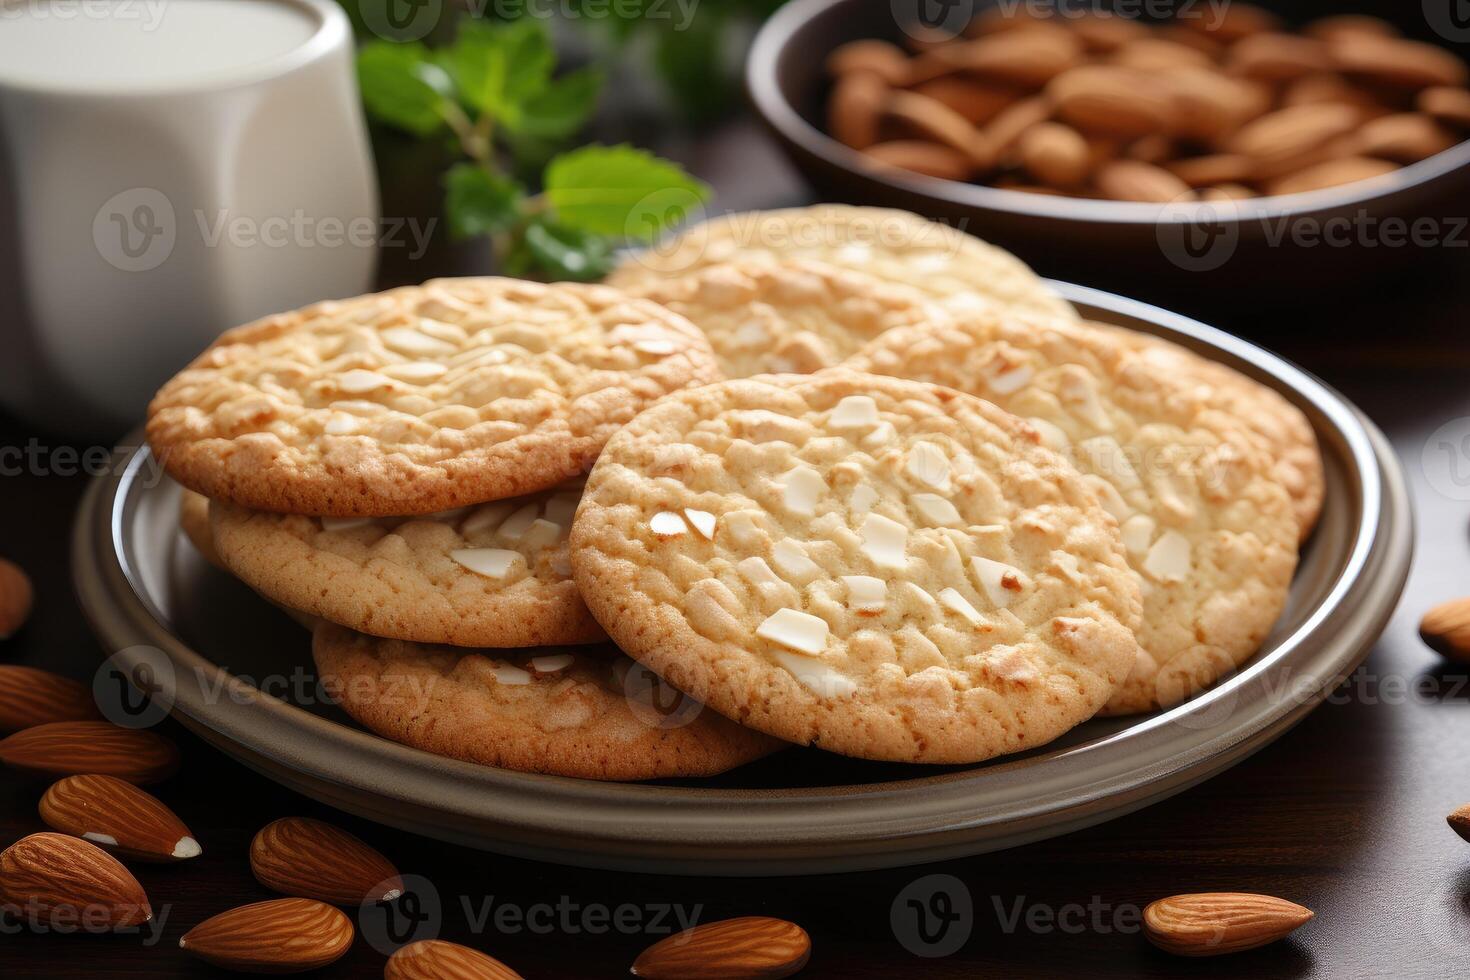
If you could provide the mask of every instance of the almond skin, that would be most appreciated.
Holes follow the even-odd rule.
[[[1311,910],[1280,898],[1252,893],[1201,893],[1174,896],[1153,902],[1144,911],[1145,934],[1149,941],[1164,951],[1183,956],[1212,956],[1252,949],[1283,938],[1313,917]]]
[[[1023,133],[1017,144],[1017,154],[1022,166],[1044,185],[1059,188],[1070,188],[1081,184],[1087,176],[1091,158],[1091,151],[1085,139],[1073,129],[1058,123],[1045,122],[1032,127]]]
[[[1424,90],[1417,96],[1417,106],[1419,110],[1447,124],[1465,129],[1470,129],[1470,90],[1453,87],[1433,87]]]
[[[827,58],[826,67],[829,74],[839,78],[855,72],[869,72],[876,75],[889,85],[900,84],[907,74],[909,59],[903,50],[888,42],[877,40],[858,40],[840,46]]]
[[[90,843],[65,834],[45,832],[27,836],[0,853],[0,908],[36,924],[65,923],[99,928],[116,929],[139,925],[153,917],[144,889],[119,861]]]
[[[1226,144],[1225,151],[1247,156],[1255,160],[1259,174],[1270,176],[1296,169],[1294,163],[1330,141],[1351,131],[1360,119],[1360,113],[1351,106],[1330,103],[1300,105],[1268,113],[1243,126]]]
[[[836,82],[828,106],[828,131],[840,142],[855,149],[864,149],[878,141],[882,109],[888,98],[890,89],[882,79],[871,73],[859,72],[845,75]]]
[[[1190,187],[1176,176],[1154,165],[1135,160],[1117,160],[1104,165],[1096,176],[1096,188],[1106,197],[1116,200],[1151,203],[1166,203],[1193,199],[1193,193]]]
[[[1447,820],[1450,827],[1463,839],[1470,841],[1470,804],[1464,804],[1448,815]]]
[[[1447,659],[1461,663],[1470,663],[1470,596],[1440,604],[1427,611],[1420,622],[1420,635],[1426,645]]]
[[[521,975],[494,958],[471,948],[441,940],[423,940],[401,947],[389,958],[384,969],[384,980],[523,980]]]
[[[342,912],[324,903],[302,898],[285,898],[246,905],[219,914],[197,925],[179,939],[180,948],[213,965],[234,971],[283,974],[303,972],[325,966],[338,960],[349,950],[355,935],[353,924]]]
[[[885,167],[891,167],[935,178],[960,181],[967,179],[976,170],[970,157],[946,146],[923,140],[894,140],[873,145],[863,152],[868,158]]]
[[[937,100],[913,92],[894,91],[883,108],[888,119],[898,123],[915,137],[943,145],[972,159],[985,157],[976,128],[957,112]]]
[[[99,720],[101,716],[91,691],[80,682],[37,668],[7,664],[0,666],[0,732],[9,733],[57,721]]]
[[[27,774],[49,778],[86,773],[110,775],[138,785],[147,785],[162,781],[178,769],[179,751],[172,741],[150,731],[121,728],[102,721],[71,721],[45,724],[20,731],[0,741],[0,763]]]
[[[21,628],[28,619],[33,605],[34,593],[30,580],[23,570],[11,561],[0,558],[0,640],[7,639]]]
[[[1289,175],[1267,182],[1266,189],[1268,194],[1281,195],[1319,190],[1348,184],[1393,172],[1399,169],[1397,165],[1380,160],[1355,156],[1321,162]]]
[[[1334,67],[1348,74],[1399,87],[1417,89],[1433,86],[1463,86],[1467,80],[1466,63],[1445,49],[1427,43],[1361,33],[1338,36],[1328,43],[1328,50]]]
[[[323,821],[298,816],[275,820],[257,833],[250,846],[250,864],[255,877],[266,887],[284,894],[347,906],[393,899],[402,893],[403,886],[396,868],[379,852],[351,834]]]
[[[916,94],[927,96],[947,106],[975,126],[984,125],[1019,98],[1016,89],[981,82],[955,75],[935,79],[915,86],[913,90]]]
[[[679,980],[697,976],[704,980],[738,980],[742,978],[779,978],[791,976],[805,966],[810,956],[811,942],[806,932],[794,923],[767,917],[742,917],[697,926],[666,938],[648,948],[636,959],[631,971],[633,975],[654,980]]]
[[[85,839],[116,854],[144,862],[173,862],[195,857],[201,853],[201,848],[186,826],[170,809],[150,794],[124,781],[111,776],[86,774],[64,778],[51,786],[40,801],[39,812],[43,821],[54,830]]]
[[[1169,131],[1174,123],[1175,113],[1171,97],[1152,81],[1152,76],[1132,69],[1102,65],[1087,65],[1062,73],[1048,85],[1047,92],[1060,119],[1086,132],[1127,137],[1138,137]]]
[[[1425,159],[1452,147],[1458,141],[1434,119],[1420,113],[1396,113],[1367,121],[1349,137],[1353,149],[1357,154],[1409,164]]]

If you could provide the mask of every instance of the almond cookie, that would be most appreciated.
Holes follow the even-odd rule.
[[[864,758],[939,763],[971,762],[1044,744],[1096,712],[1136,660],[1137,587],[1124,560],[1117,526],[1074,468],[1040,444],[1036,432],[988,403],[936,386],[859,374],[838,368],[810,376],[769,375],[669,395],[614,435],[591,473],[572,533],[574,577],[593,613],[622,649],[679,688],[740,723],[797,742]]]
[[[578,483],[552,490],[437,514],[396,518],[320,518],[255,511],[216,502],[211,509],[213,536],[219,555],[234,574],[272,601],[365,633],[413,641],[477,647],[507,647],[589,643],[607,639],[571,582],[567,539],[582,489]]]
[[[1211,361],[1171,341],[1128,329],[1108,327],[1107,331],[1114,334],[1162,374],[1193,385],[1197,393],[1242,422],[1258,446],[1275,460],[1274,475],[1290,496],[1298,522],[1300,540],[1305,540],[1316,526],[1326,490],[1322,459],[1315,433],[1307,417],[1278,392],[1221,363]]]
[[[158,392],[149,409],[148,440],[174,478],[210,498],[260,510],[345,517],[427,513],[546,489],[586,471],[611,432],[669,390],[719,379],[714,357],[704,336],[680,316],[607,287],[482,278],[435,281],[273,316],[228,332]]]
[[[504,651],[479,651],[375,638],[325,623],[313,632],[313,652],[321,683],[356,721],[383,737],[439,755],[507,769],[606,780],[629,780],[714,775],[782,748],[780,741],[741,727],[673,691],[610,646]]]
[[[810,259],[849,268],[881,280],[922,291],[948,309],[962,312],[979,307],[1039,313],[1076,320],[1076,312],[1015,256],[963,232],[904,211],[839,205],[728,214],[685,229],[677,238],[628,257],[609,277],[609,284],[640,291],[653,281],[691,274],[707,266],[732,260],[770,263],[785,259]]]
[[[765,373],[811,373],[840,363],[885,329],[947,315],[917,291],[836,266],[803,260],[789,260],[773,263],[730,262],[708,266],[681,278],[649,281],[634,291],[682,315],[708,336],[725,377],[736,378]]]
[[[949,325],[891,330],[847,363],[850,368],[939,383],[986,398],[1030,422],[1052,448],[1064,453],[1087,475],[1105,505],[1120,523],[1125,547],[1143,590],[1143,622],[1137,634],[1142,651],[1136,667],[1103,713],[1127,714],[1176,704],[1248,659],[1259,648],[1284,608],[1297,557],[1298,528],[1289,497],[1275,480],[1273,460],[1259,451],[1243,425],[1190,385],[1177,383],[1111,333],[1064,324],[977,314]]]
[[[180,511],[179,518],[180,526],[187,539],[209,564],[221,569],[228,571],[214,546],[213,534],[211,530],[209,513],[210,505],[208,498],[183,488],[180,497]]]

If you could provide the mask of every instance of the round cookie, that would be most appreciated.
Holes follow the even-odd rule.
[[[954,312],[993,308],[1076,319],[1076,312],[1015,256],[966,233],[905,211],[841,205],[822,205],[811,207],[727,214],[685,229],[673,240],[631,255],[609,276],[609,284],[640,291],[653,281],[687,275],[707,266],[734,260],[771,263],[786,259],[812,259],[848,268],[887,282],[919,290]]]
[[[567,538],[581,492],[579,483],[547,491],[438,514],[399,518],[320,518],[255,511],[216,502],[210,512],[216,549],[231,572],[274,602],[365,633],[413,641],[472,647],[509,647],[589,643],[607,640],[571,581]]]
[[[1171,341],[1119,327],[1091,324],[1117,336],[1155,369],[1181,382],[1194,383],[1199,394],[1242,422],[1259,447],[1275,459],[1275,476],[1291,498],[1299,527],[1299,539],[1304,541],[1312,532],[1320,515],[1326,488],[1321,453],[1312,425],[1303,412],[1276,391],[1223,364],[1209,360]]]
[[[779,741],[742,727],[684,697],[671,712],[660,711],[667,689],[610,646],[508,651],[477,651],[375,638],[325,623],[313,632],[313,654],[321,681],[353,719],[383,737],[439,755],[507,769],[606,780],[629,780],[714,775],[781,749]]]
[[[209,514],[210,504],[208,498],[187,489],[182,489],[180,497],[180,511],[179,518],[180,526],[188,540],[207,562],[215,567],[228,571],[226,566],[215,549]]]
[[[1143,593],[1143,620],[1137,635],[1142,652],[1132,674],[1103,711],[1107,714],[1133,713],[1176,704],[1251,657],[1259,648],[1283,610],[1297,559],[1297,524],[1289,496],[1275,480],[1273,460],[1257,450],[1244,426],[1190,386],[1176,383],[1110,333],[1064,324],[979,315],[950,324],[890,331],[848,362],[849,368],[939,383],[986,398],[1033,424],[1051,447],[1067,454],[1088,477],[1121,526],[1123,540]]]
[[[917,291],[836,266],[803,260],[787,260],[774,263],[733,262],[710,265],[681,278],[650,281],[639,285],[635,292],[680,314],[706,334],[727,379],[766,373],[811,373],[838,364],[884,330],[893,326],[922,322],[946,314]]]
[[[977,399],[931,385],[859,374],[837,368],[809,376],[779,375],[732,381],[670,395],[614,435],[590,475],[572,534],[574,577],[593,613],[621,648],[681,689],[740,723],[791,741],[859,757],[934,763],[971,762],[1044,744],[1097,712],[1136,660],[1137,587],[1124,561],[1117,527],[1075,470],[1018,420]]]
[[[700,331],[667,309],[602,286],[483,278],[442,280],[280,314],[228,332],[160,390],[149,407],[148,442],[175,479],[210,498],[260,510],[346,517],[421,514],[545,489],[586,471],[612,431],[666,392],[719,379],[713,355]]]

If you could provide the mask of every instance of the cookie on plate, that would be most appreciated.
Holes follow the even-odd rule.
[[[652,280],[636,287],[637,294],[665,306],[689,320],[707,335],[727,379],[766,373],[811,373],[838,364],[886,329],[947,315],[921,293],[911,288],[824,263],[801,260],[786,260],[773,263],[732,262],[709,265],[680,278]]]
[[[254,511],[215,502],[211,516],[213,539],[227,568],[270,600],[361,632],[412,641],[474,647],[512,647],[592,643],[607,637],[591,616],[571,580],[567,538],[582,490],[580,484],[436,514],[398,518],[321,518]]]
[[[1066,454],[1084,472],[1116,519],[1143,593],[1143,620],[1137,635],[1142,652],[1133,672],[1104,710],[1111,715],[1133,713],[1176,704],[1245,661],[1259,649],[1284,608],[1297,558],[1298,527],[1289,496],[1276,481],[1273,459],[1257,449],[1253,436],[1213,400],[1174,380],[1109,332],[1066,324],[978,314],[949,324],[891,330],[847,363],[853,369],[938,383],[985,398],[1030,422],[1051,447]]]
[[[1040,445],[1035,431],[981,400],[932,385],[860,374],[837,368],[809,376],[777,375],[725,382],[668,396],[614,435],[590,475],[572,534],[574,576],[587,604],[620,647],[681,689],[740,723],[795,742],[864,758],[937,763],[971,762],[1044,744],[1098,711],[1136,660],[1137,585],[1126,566],[1117,526],[1072,465]]]
[[[1176,380],[1193,385],[1199,394],[1242,422],[1260,447],[1275,458],[1275,476],[1292,499],[1302,541],[1310,535],[1319,517],[1325,493],[1325,480],[1321,453],[1313,427],[1303,412],[1276,391],[1225,365],[1203,357],[1172,341],[1127,329],[1108,327],[1154,368]]]
[[[727,214],[687,228],[673,240],[630,256],[609,277],[609,284],[640,291],[653,281],[688,275],[710,265],[731,261],[774,262],[786,259],[809,259],[845,267],[897,285],[918,289],[954,311],[990,307],[1077,319],[1075,311],[1014,255],[963,232],[904,211],[840,205],[822,205],[811,207]]]
[[[497,277],[435,281],[273,316],[228,332],[158,392],[149,408],[148,440],[172,477],[210,498],[260,510],[344,517],[421,514],[543,490],[585,472],[610,434],[648,404],[670,391],[720,377],[707,340],[690,323],[663,308],[603,286],[534,283]]]
[[[507,769],[606,780],[629,780],[714,775],[781,749],[781,742],[741,727],[673,691],[610,646],[504,651],[480,651],[375,638],[323,623],[313,634],[313,652],[321,683],[356,721],[383,737],[439,755]]]
[[[182,489],[180,496],[180,511],[179,518],[180,526],[188,540],[207,562],[215,567],[228,571],[226,566],[215,549],[209,514],[210,504],[208,498],[187,489]]]

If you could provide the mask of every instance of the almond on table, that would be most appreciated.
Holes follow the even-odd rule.
[[[142,886],[118,860],[89,842],[65,834],[48,832],[29,835],[0,852],[0,909],[44,929],[53,919],[71,924],[92,922],[112,930],[141,925],[154,915]]]
[[[89,774],[66,777],[49,787],[38,806],[42,820],[53,829],[84,839],[130,859],[157,862],[172,862],[193,858],[201,853],[200,845],[180,819],[165,805],[148,793],[125,781],[111,776]]]

